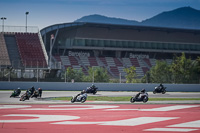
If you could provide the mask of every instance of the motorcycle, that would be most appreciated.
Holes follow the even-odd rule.
[[[34,92],[31,96],[31,98],[36,97],[34,98],[41,97],[41,91],[37,90],[35,91]]]
[[[20,95],[21,91],[18,91],[17,93],[16,89],[10,96],[10,99],[12,97],[16,97]]]
[[[155,88],[153,92],[153,94],[160,93],[165,94],[166,92],[166,87],[160,88],[162,87],[159,86],[155,87]]]
[[[145,103],[148,101],[148,93],[146,92],[142,94],[141,94],[140,98],[139,96],[140,94],[135,95],[137,96],[132,96],[130,100],[131,103],[137,102],[141,102],[141,100],[144,104]]]
[[[29,100],[30,96],[31,96],[30,92],[27,92],[25,93],[21,96],[19,101],[22,101]]]
[[[86,92],[87,93],[93,93],[95,95],[97,92],[98,87],[93,88],[89,87],[87,87]]]
[[[73,96],[71,100],[71,103],[78,102],[84,103],[86,101],[87,97],[87,93],[83,93],[85,94],[81,94],[77,96]]]

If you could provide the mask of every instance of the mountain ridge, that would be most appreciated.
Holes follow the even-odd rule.
[[[170,11],[166,11],[152,17],[143,21],[139,22],[135,20],[130,20],[119,18],[109,17],[101,15],[96,14],[85,16],[73,22],[84,22],[99,23],[114,24],[129,25],[148,26],[161,27],[176,28],[195,29],[200,29],[200,10],[195,9],[191,7],[182,7]]]

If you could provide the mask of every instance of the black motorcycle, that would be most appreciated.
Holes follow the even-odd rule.
[[[153,94],[160,93],[165,94],[166,92],[166,87],[162,87],[159,86],[155,87],[155,88],[153,92]]]
[[[20,95],[21,91],[22,90],[18,91],[15,90],[10,96],[10,98],[13,97],[18,97]]]
[[[140,94],[135,95],[137,96],[132,96],[130,100],[131,103],[137,102],[141,102],[146,103],[148,100],[148,94],[146,91],[145,93],[141,94],[140,98],[139,96]]]
[[[71,100],[71,103],[78,102],[84,103],[86,101],[87,97],[87,93],[83,93],[85,94],[81,94],[77,96],[73,96]]]
[[[21,101],[29,100],[29,99],[31,96],[31,92],[28,92],[27,90],[27,92],[23,94],[20,98],[20,102]]]
[[[87,87],[86,92],[87,93],[91,93],[95,95],[97,92],[98,87],[94,87],[94,88],[91,87]]]
[[[34,98],[41,97],[41,92],[38,90],[34,91],[34,92],[31,96],[31,98],[36,97]]]

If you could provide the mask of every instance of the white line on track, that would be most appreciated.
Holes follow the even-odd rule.
[[[138,118],[134,118],[122,120],[110,121],[94,122],[90,122],[84,121],[86,122],[76,121],[68,121],[53,123],[51,124],[56,124],[71,125],[76,125],[95,124],[103,125],[118,126],[135,126],[151,123],[163,121],[175,119],[177,119],[180,117],[140,117]]]
[[[169,126],[167,127],[191,127],[200,128],[200,120],[198,120],[196,121],[189,122],[178,124],[177,124]]]
[[[27,114],[11,114],[9,115],[5,115],[3,116],[8,116],[13,117],[11,116],[26,117],[37,117],[35,118],[23,119],[19,120],[21,119],[17,120],[0,120],[0,122],[7,123],[20,123],[35,122],[43,122],[56,121],[71,120],[78,119],[81,117],[76,116],[60,115],[43,115]]]
[[[0,109],[8,109],[21,108],[26,108],[31,107],[33,106],[23,105],[0,105]]]
[[[50,108],[34,108],[20,109],[23,110],[82,110],[97,109],[101,109],[116,108],[120,106],[103,105],[52,105],[50,106],[48,107]],[[79,108],[76,108],[77,107]]]
[[[159,132],[163,131],[167,131],[170,132],[168,131],[177,132],[188,132],[197,130],[199,129],[190,129],[176,128],[154,128],[150,129],[147,129],[143,131],[161,131]]]
[[[177,105],[173,106],[169,106],[156,108],[148,109],[107,109],[107,111],[125,111],[128,110],[126,111],[130,110],[131,112],[131,110],[146,111],[169,111],[183,109],[197,107],[199,107],[199,105]]]
[[[139,111],[169,111],[181,109],[191,108],[195,107],[199,107],[199,105],[177,105],[173,106],[161,107],[158,108],[148,109],[142,109]]]

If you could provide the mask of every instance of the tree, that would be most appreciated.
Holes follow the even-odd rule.
[[[107,70],[102,67],[89,67],[88,73],[89,75],[84,77],[84,81],[91,82],[109,82],[109,76],[107,72]]]
[[[124,71],[128,74],[124,77],[126,77],[126,83],[136,83],[137,82],[136,77],[137,79],[136,70],[135,66],[131,66],[130,68],[125,68]]]
[[[181,53],[183,54],[179,57],[176,56],[172,64],[171,65],[170,72],[171,70],[174,79],[174,83],[188,83],[192,78],[194,67],[194,65],[192,65],[192,61],[191,59],[187,59],[184,53]]]
[[[77,70],[73,69],[70,67],[69,66],[66,70],[65,74],[67,74],[65,76],[67,80],[67,82],[72,80],[72,79],[77,82],[81,82],[83,78],[83,74],[82,69]]]
[[[145,75],[148,80],[153,83],[167,83],[171,82],[171,78],[170,67],[167,63],[166,61],[161,61],[157,60],[156,63],[156,65],[151,68],[149,72],[148,71],[146,75]]]
[[[194,81],[195,80],[197,80],[197,83],[200,83],[200,57],[196,57],[198,58],[194,61],[193,62],[194,67],[193,72]]]

